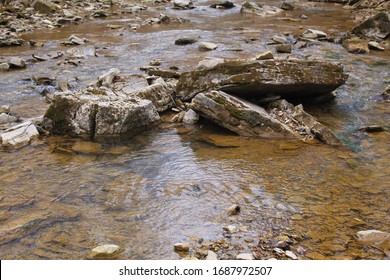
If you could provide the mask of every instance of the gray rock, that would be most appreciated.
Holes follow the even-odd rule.
[[[260,16],[264,17],[271,16],[281,13],[283,10],[279,8],[272,6],[256,4],[256,3],[246,1],[242,6],[240,12],[244,14],[251,14]]]
[[[35,126],[30,122],[26,122],[21,124],[20,124],[5,130],[1,135],[0,133],[0,144],[4,147],[13,147],[15,148],[27,145],[33,140],[39,136],[39,133]]]
[[[4,62],[5,63],[0,63],[0,72],[3,71],[8,71],[10,69],[10,65],[9,64]]]
[[[265,52],[260,54],[256,56],[256,60],[261,60],[274,59],[273,53],[271,51],[267,51]]]
[[[323,40],[327,39],[328,35],[324,32],[319,30],[311,29],[307,29],[301,36],[302,38],[309,39]]]
[[[173,8],[175,9],[184,10],[191,9],[195,8],[193,2],[190,0],[174,0],[173,3]]]
[[[204,51],[209,51],[217,49],[218,45],[214,44],[215,43],[205,42],[200,42],[198,46],[199,50]]]
[[[287,38],[280,36],[276,35],[272,37],[272,41],[277,44],[284,44],[288,42]]]
[[[254,257],[252,253],[239,253],[241,254],[237,255],[236,259],[239,260],[254,260]]]
[[[198,122],[199,118],[199,116],[194,110],[190,109],[184,114],[183,119],[183,123],[188,124],[194,124]]]
[[[98,85],[101,86],[108,86],[112,84],[114,79],[120,75],[120,70],[115,68],[113,68],[109,70],[110,71],[98,77]]]
[[[383,12],[380,12],[374,16],[368,19],[354,28],[351,33],[361,38],[365,39],[380,40],[384,40],[389,37],[390,33],[390,14],[387,10]]]
[[[9,115],[6,113],[1,113],[0,116],[0,125],[16,122],[17,121],[17,117],[10,115]]]
[[[25,60],[22,59],[18,57],[12,57],[9,62],[10,67],[13,68],[26,68],[26,64]]]
[[[207,255],[206,260],[218,260],[218,256],[217,255],[215,252],[209,250]]]
[[[286,250],[285,252],[286,256],[290,258],[290,259],[297,260],[298,260],[298,258],[292,251]]]
[[[270,94],[279,95],[283,98],[310,98],[331,92],[346,82],[348,75],[345,74],[341,65],[326,62],[302,60],[297,61],[283,60],[264,60],[260,61],[236,60],[231,60],[217,64],[214,68],[198,69],[193,71],[182,73],[177,85],[177,96],[184,100],[189,100],[201,92],[212,90],[220,90],[233,95],[249,97],[263,97]],[[295,70],[300,68],[300,72]]]
[[[90,257],[97,259],[112,259],[114,258],[124,251],[120,246],[113,244],[105,244],[107,245],[103,245],[93,248],[90,254]]]
[[[292,46],[289,44],[280,44],[282,45],[277,45],[276,47],[276,51],[279,53],[291,53],[292,51]]]

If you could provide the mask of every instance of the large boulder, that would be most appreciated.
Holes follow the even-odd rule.
[[[126,98],[120,97],[109,91],[95,89],[90,92],[86,91],[72,94],[57,93],[52,97],[51,104],[45,115],[43,126],[53,133],[65,135],[83,135],[92,137],[97,136],[104,136],[117,135],[132,131],[139,128],[148,126],[160,121],[160,118],[152,102],[149,100],[131,97]]]
[[[218,64],[211,68],[200,69],[190,72],[182,73],[177,86],[177,96],[184,100],[189,100],[201,92],[213,90],[220,90],[233,95],[248,97],[263,97],[269,95],[276,95],[286,99],[308,97],[316,97],[331,92],[346,82],[348,75],[344,73],[341,65],[326,62],[299,60],[267,60],[259,61],[237,60],[233,60]]]
[[[277,7],[265,5],[261,5],[253,2],[248,2],[248,1],[243,4],[241,8],[240,13],[245,14],[251,14],[264,17],[271,16],[281,13],[283,10]]]
[[[361,38],[367,39],[380,40],[384,40],[389,38],[390,32],[390,12],[381,12],[368,19],[354,28],[351,33]]]
[[[20,124],[5,130],[4,132],[0,134],[0,145],[6,148],[15,148],[27,145],[33,140],[37,138],[39,135],[39,133],[36,127],[30,122],[26,122],[21,124]]]

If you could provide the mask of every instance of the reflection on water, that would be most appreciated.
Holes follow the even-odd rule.
[[[100,244],[113,243],[123,246],[125,250],[120,259],[175,259],[180,257],[172,250],[174,242],[188,241],[191,235],[214,241],[222,237],[224,226],[231,222],[224,211],[236,202],[242,206],[240,225],[247,228],[232,241],[240,244],[242,252],[257,246],[258,238],[271,233],[292,233],[302,237],[299,245],[308,252],[300,258],[328,258],[332,259],[357,258],[381,259],[385,257],[381,250],[356,244],[352,235],[360,230],[374,229],[389,231],[389,131],[369,134],[358,131],[359,126],[373,124],[388,125],[390,111],[387,103],[377,99],[390,77],[388,53],[358,56],[348,54],[338,45],[322,42],[295,53],[299,57],[309,56],[343,63],[350,77],[346,85],[339,89],[337,101],[321,108],[307,107],[309,111],[334,130],[348,148],[336,149],[322,145],[309,145],[299,142],[265,140],[239,137],[206,123],[190,127],[168,124],[128,139],[107,139],[94,142],[66,137],[47,137],[30,146],[11,152],[0,151],[0,259],[48,258],[53,259],[84,259],[90,249]],[[4,55],[23,55],[60,49],[57,43],[74,33],[90,38],[102,55],[84,60],[80,67],[58,66],[56,61],[32,64],[25,70],[0,74],[0,103],[13,104],[13,110],[23,116],[36,116],[45,111],[46,105],[32,82],[25,80],[33,75],[55,74],[59,79],[70,79],[76,77],[84,83],[109,68],[117,67],[126,73],[133,73],[153,59],[164,59],[162,68],[175,65],[184,70],[193,68],[202,57],[210,55],[199,52],[196,47],[177,47],[172,42],[183,34],[218,43],[220,47],[211,55],[225,58],[250,57],[270,47],[265,44],[274,34],[301,32],[299,26],[317,26],[326,32],[340,24],[346,30],[350,28],[349,11],[334,9],[334,5],[315,4],[328,9],[322,11],[315,8],[305,12],[309,20],[296,23],[283,20],[246,18],[234,12],[211,11],[205,7],[179,15],[194,20],[184,25],[159,27],[143,27],[137,32],[122,29],[123,36],[106,32],[106,23],[123,22],[121,18],[45,32],[34,33],[29,37],[40,40],[51,40],[43,49],[15,48],[4,50]],[[297,17],[304,11],[298,9],[284,16]],[[153,12],[144,12],[140,17],[149,17]],[[229,51],[239,46],[241,52]]]

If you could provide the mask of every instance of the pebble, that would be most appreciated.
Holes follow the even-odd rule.
[[[241,254],[237,255],[236,259],[239,260],[254,260],[254,257],[252,253],[239,253]]]
[[[205,42],[200,42],[198,46],[199,50],[204,51],[210,51],[214,50],[218,48],[218,45],[214,44],[215,43]]]
[[[212,251],[209,250],[207,254],[206,260],[218,260],[218,257],[216,253]]]
[[[384,51],[385,49],[385,48],[381,46],[378,42],[373,41],[369,41],[371,42],[368,42],[368,45],[369,49],[374,50],[380,51]]]
[[[115,257],[124,251],[120,246],[113,244],[107,244],[103,245],[96,247],[91,251],[90,256],[93,258],[100,259],[98,258],[105,259],[110,259]]]
[[[298,260],[298,258],[292,251],[286,250],[288,251],[285,251],[286,256],[294,260]]]
[[[241,209],[239,205],[234,205],[230,207],[229,207],[227,211],[228,216],[238,215],[240,213]]]
[[[237,227],[233,225],[229,225],[229,226],[223,228],[225,232],[226,231],[229,235],[230,234],[234,233],[238,231]]]
[[[177,243],[175,244],[174,245],[174,250],[177,251],[188,252],[189,250],[189,245],[190,247],[189,243]]]

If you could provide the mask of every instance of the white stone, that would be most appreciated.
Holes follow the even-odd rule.
[[[122,252],[123,250],[120,246],[113,244],[106,244],[94,248],[92,251],[91,255],[96,258],[110,258],[115,256]]]
[[[0,71],[8,71],[10,67],[11,66],[7,63],[0,63]]]
[[[99,82],[101,86],[108,86],[112,84],[113,83],[113,79],[120,74],[120,70],[115,68],[113,68],[109,70],[110,71],[98,77],[98,82]]]
[[[200,42],[198,46],[199,50],[205,51],[209,51],[217,49],[218,45],[214,44],[215,43],[205,42]]]
[[[26,67],[26,62],[22,59],[18,57],[12,57],[9,62],[9,63],[11,67],[24,68]]]
[[[239,260],[254,260],[253,254],[251,253],[239,253],[241,254],[237,255],[236,259]]]
[[[384,51],[385,49],[385,48],[381,46],[378,42],[372,41],[371,40],[368,44],[369,48],[373,50]]]
[[[29,144],[31,141],[39,136],[39,133],[35,126],[30,122],[26,122],[10,128],[4,131],[0,136],[0,144],[4,147],[20,147]]]
[[[183,123],[190,124],[194,124],[198,122],[199,118],[199,116],[194,110],[190,109],[184,114],[183,121]]]
[[[229,234],[230,234],[234,233],[238,231],[237,227],[233,225],[229,225],[229,226],[222,228]]]
[[[285,252],[286,256],[294,260],[297,260],[298,258],[292,251],[286,250]]]
[[[370,243],[372,244],[382,242],[386,240],[387,238],[390,242],[390,233],[385,232],[377,230],[367,230],[365,231],[360,231],[356,233],[356,234],[358,241],[366,243]]]
[[[87,39],[82,39],[78,37],[75,35],[71,35],[69,38],[69,42],[70,40],[73,44],[80,45],[84,45],[86,40]]]
[[[206,260],[218,260],[218,256],[217,255],[215,252],[209,250],[207,255]]]
[[[322,39],[327,38],[327,34],[324,32],[319,30],[311,29],[307,29],[302,35],[303,38],[310,39]]]

